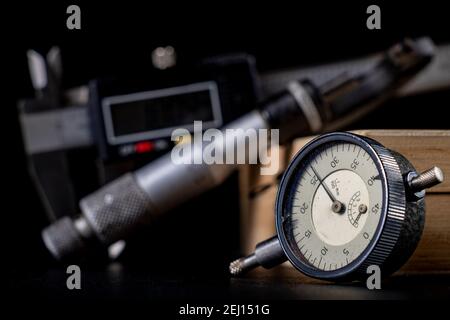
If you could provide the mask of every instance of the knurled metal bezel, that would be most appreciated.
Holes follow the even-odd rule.
[[[371,265],[377,265],[381,267],[388,257],[394,248],[399,238],[405,218],[406,208],[406,202],[405,185],[399,165],[390,151],[377,143],[369,142],[377,154],[383,166],[387,184],[387,211],[381,233],[373,248],[367,257],[358,268],[357,272],[366,275],[367,267]]]

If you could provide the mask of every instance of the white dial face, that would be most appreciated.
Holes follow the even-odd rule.
[[[370,243],[376,231],[380,220],[383,197],[382,179],[375,163],[371,156],[362,147],[351,143],[344,142],[326,144],[304,160],[301,171],[294,186],[295,195],[290,208],[288,208],[292,234],[297,246],[296,250],[310,266],[325,271],[338,269],[344,267],[356,259]]]

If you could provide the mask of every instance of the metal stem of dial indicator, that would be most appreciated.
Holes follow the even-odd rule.
[[[279,241],[278,236],[273,237],[268,239],[257,244],[254,253],[251,254],[245,257],[240,258],[230,263],[229,270],[232,275],[239,275],[251,270],[259,266],[261,266],[267,269],[271,268],[287,260],[287,258],[283,250]]]

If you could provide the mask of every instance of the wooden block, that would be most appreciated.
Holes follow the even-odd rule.
[[[386,147],[402,154],[412,163],[419,172],[427,169],[434,165],[440,167],[443,171],[446,178],[444,182],[428,190],[429,193],[450,193],[450,130],[362,130],[354,132],[359,134],[375,139]]]
[[[419,245],[412,257],[399,272],[404,273],[433,273],[450,272],[450,134],[450,130],[360,130],[354,132],[375,139],[386,147],[402,154],[415,166],[418,171],[423,171],[434,165],[439,166],[443,171],[446,178],[444,183],[427,190],[426,203],[427,208],[425,229]],[[242,208],[242,248],[245,253],[251,253],[257,243],[275,234],[274,223],[275,219],[274,206],[277,189],[276,175],[272,176],[260,176],[258,166],[244,168],[247,172],[241,182],[241,190],[242,200],[245,204]],[[313,136],[294,140],[291,146],[282,148],[279,155],[285,159],[279,163],[286,164]],[[250,198],[249,194],[258,189],[264,190]],[[284,171],[284,166],[280,171]]]

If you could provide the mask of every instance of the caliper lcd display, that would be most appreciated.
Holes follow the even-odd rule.
[[[189,130],[193,130],[194,121],[202,121],[203,128],[214,127],[220,127],[222,123],[222,118],[218,90],[215,82],[211,81],[158,90],[148,91],[104,98],[102,102],[102,107],[107,139],[111,145],[134,142],[142,140],[169,137],[175,128],[185,128]]]

